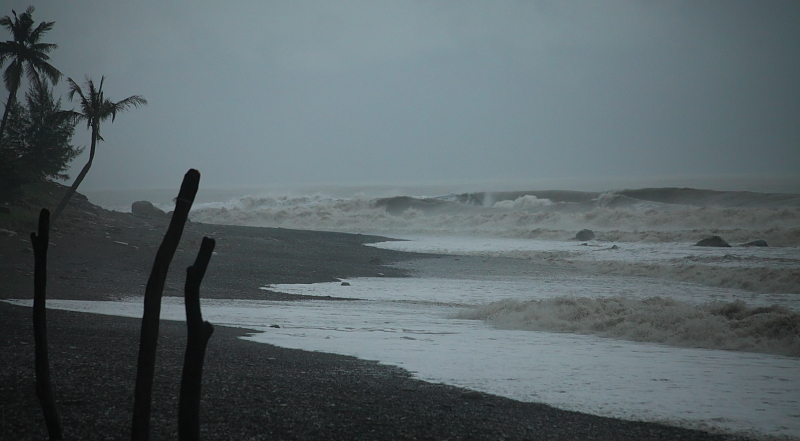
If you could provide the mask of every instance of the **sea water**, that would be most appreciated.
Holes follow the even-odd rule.
[[[364,278],[309,285],[268,285],[263,289],[304,295],[346,297],[351,301],[310,300],[297,302],[203,300],[203,317],[215,324],[245,327],[257,331],[247,339],[297,349],[339,353],[403,367],[420,379],[593,414],[762,437],[800,438],[800,195],[651,189],[647,191],[592,193],[523,192],[451,194],[434,197],[336,197],[318,193],[302,196],[248,196],[197,205],[191,216],[196,221],[384,234],[405,240],[376,243],[376,247],[441,254],[439,258],[399,263],[414,275],[408,278]],[[141,297],[131,297],[115,302],[48,301],[48,307],[141,317]],[[700,248],[692,244],[710,234],[720,234],[735,245],[764,238],[771,247]],[[183,320],[182,299],[166,297],[162,315],[163,319]],[[574,241],[575,231],[584,228],[595,230],[596,240]]]

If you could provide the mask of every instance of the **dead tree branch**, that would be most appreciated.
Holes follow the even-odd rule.
[[[214,329],[210,322],[203,322],[199,297],[199,289],[215,245],[215,240],[204,237],[197,258],[193,265],[187,268],[187,275],[185,287],[185,304],[188,338],[184,362],[180,391],[178,417],[178,432],[180,441],[193,441],[199,439],[199,413],[202,379],[202,372],[206,347]]]
[[[156,255],[153,267],[146,288],[137,369],[137,375],[134,396],[134,406],[132,426],[132,441],[147,441],[149,437],[152,389],[162,296],[167,273],[180,239],[199,185],[200,174],[197,170],[191,169],[185,175],[176,202],[176,206],[168,229]]]
[[[31,233],[31,238],[34,254],[34,285],[33,322],[35,345],[35,356],[36,394],[40,402],[44,416],[50,440],[62,440],[62,430],[51,385],[50,376],[46,324],[46,302],[47,254],[49,238],[50,212],[46,209],[42,209],[39,216],[38,233]]]

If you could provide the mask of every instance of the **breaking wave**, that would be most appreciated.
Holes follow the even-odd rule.
[[[361,195],[345,198],[336,198],[323,195],[266,197],[247,196],[222,203],[197,204],[191,215],[192,220],[210,223],[385,234],[416,234],[421,233],[485,235],[522,238],[572,239],[577,231],[586,228],[595,230],[597,241],[638,241],[661,242],[697,241],[709,235],[722,235],[730,242],[745,242],[757,239],[766,240],[772,246],[798,246],[800,242],[800,195],[771,194],[743,192],[720,192],[690,189],[643,189],[601,193],[565,191],[469,193],[432,197],[397,196],[388,198],[371,198]]]
[[[676,253],[669,249],[647,249],[653,256],[627,252],[630,246],[620,245],[617,249],[597,247],[580,252],[565,251],[511,250],[499,252],[459,252],[451,253],[446,250],[421,250],[443,254],[464,254],[525,259],[535,263],[567,267],[595,274],[620,276],[649,277],[764,293],[800,294],[800,257],[793,248],[784,253],[770,252],[771,256],[750,254],[730,254],[709,255],[681,254],[688,246]],[[673,252],[679,257],[670,257]]]
[[[463,311],[455,318],[485,320],[500,329],[590,334],[611,338],[697,348],[735,350],[800,357],[800,314],[782,306],[752,307],[740,300],[729,302],[712,302],[701,305],[690,304],[669,298],[654,297],[643,299],[634,299],[622,297],[599,298],[571,297],[557,297],[549,299],[528,301],[506,300],[491,303],[476,309]]]

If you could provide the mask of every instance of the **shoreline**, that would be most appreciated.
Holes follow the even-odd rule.
[[[205,439],[493,439],[728,440],[741,438],[643,422],[633,422],[561,410],[543,404],[522,402],[481,393],[477,399],[459,387],[423,382],[403,369],[343,355],[288,349],[241,339],[249,330],[218,325],[209,343],[205,361],[201,407],[201,436]],[[67,439],[126,439],[129,433],[140,319],[53,310],[48,311],[51,372],[57,404]],[[9,440],[47,439],[43,418],[33,390],[33,337],[30,331],[30,308],[0,302],[2,341],[0,417],[0,438]],[[151,423],[151,439],[174,439],[177,433],[177,400],[186,332],[184,323],[161,320]]]
[[[487,394],[475,399],[460,388],[416,380],[405,370],[343,355],[287,349],[240,339],[249,331],[216,325],[205,360],[201,408],[201,432],[204,439],[571,439],[742,439],[651,423],[625,421],[560,410],[539,403],[525,403]],[[218,244],[201,289],[201,299],[290,299],[258,288],[270,283],[307,283],[370,276],[405,277],[409,271],[383,264],[435,256],[395,252],[362,245],[380,237],[322,232],[188,223],[168,276],[164,295],[182,296],[184,271],[192,263],[202,235],[213,235]],[[140,320],[48,309],[48,336],[54,389],[66,436],[71,439],[117,439],[128,438]],[[48,299],[104,300],[143,292],[154,256],[167,225],[167,219],[144,219],[91,207],[74,207],[52,233],[48,264]],[[33,336],[30,324],[30,308],[0,302],[0,355],[0,439],[44,439],[46,431],[33,390]],[[177,428],[177,394],[186,333],[183,323],[161,320],[154,390],[151,439],[175,438]],[[0,236],[0,280],[4,280],[0,298],[18,298],[32,292],[32,255],[26,235]]]

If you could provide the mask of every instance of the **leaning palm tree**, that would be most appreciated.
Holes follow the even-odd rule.
[[[51,218],[51,225],[55,222],[80,184],[91,167],[95,153],[96,142],[105,140],[99,135],[100,123],[110,117],[113,124],[117,113],[126,110],[131,107],[137,108],[141,105],[146,105],[147,101],[139,95],[134,95],[115,103],[104,97],[103,88],[104,76],[100,82],[99,87],[95,87],[93,81],[87,76],[85,80],[85,91],[70,78],[66,79],[69,85],[68,99],[72,100],[76,94],[79,96],[80,112],[72,110],[60,112],[60,116],[71,120],[75,122],[86,121],[87,129],[91,129],[91,139],[89,159],[59,204]]]
[[[16,95],[21,82],[23,71],[31,82],[40,80],[39,74],[43,74],[55,84],[61,77],[61,72],[48,63],[49,58],[48,53],[57,48],[57,44],[43,43],[39,42],[43,35],[53,28],[54,22],[41,22],[35,29],[32,17],[35,8],[31,6],[19,16],[12,10],[14,17],[6,16],[0,18],[0,25],[8,30],[13,35],[13,40],[0,42],[0,68],[7,62],[10,62],[3,75],[4,84],[9,93],[0,127],[0,141],[4,133],[10,109],[16,99]]]

